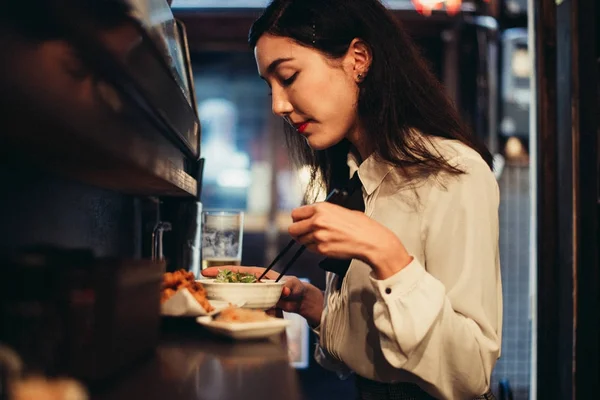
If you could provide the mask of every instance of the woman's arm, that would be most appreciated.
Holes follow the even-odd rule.
[[[378,299],[374,307],[375,325],[379,331],[383,353],[390,365],[409,371],[431,385],[439,397],[447,399],[466,399],[482,394],[489,388],[491,372],[500,353],[502,314],[502,307],[498,244],[498,214],[499,194],[494,175],[482,161],[470,159],[463,162],[468,173],[448,182],[445,188],[433,188],[427,201],[423,222],[423,236],[426,260],[415,260],[395,274],[386,279],[377,279],[376,265],[371,279]]]

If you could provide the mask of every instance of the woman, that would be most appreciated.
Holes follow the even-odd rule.
[[[312,184],[322,181],[328,190],[346,185],[357,170],[361,182],[365,213],[322,202],[293,209],[289,233],[308,249],[332,259],[353,259],[346,273],[327,272],[326,292],[289,276],[278,307],[304,315],[320,338],[315,357],[321,365],[342,375],[355,372],[358,390],[362,399],[457,399],[494,398],[489,392],[491,372],[500,353],[502,306],[498,245],[498,189],[491,167],[491,154],[473,138],[405,32],[377,0],[274,0],[252,27],[249,38],[255,52],[259,75],[271,87],[273,112],[285,119],[291,153],[300,164],[313,167]],[[216,268],[203,271],[204,276],[215,276]],[[244,271],[259,272],[263,270],[248,268]]]

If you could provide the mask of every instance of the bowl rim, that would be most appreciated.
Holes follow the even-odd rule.
[[[217,286],[230,286],[235,287],[240,286],[253,287],[256,285],[262,285],[259,287],[272,286],[284,286],[284,281],[275,282],[274,280],[264,280],[261,282],[244,283],[240,282],[235,282],[231,283],[225,282],[215,282],[215,278],[207,278],[203,279],[195,280],[201,284],[205,284]]]

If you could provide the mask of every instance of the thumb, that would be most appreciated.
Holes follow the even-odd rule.
[[[221,268],[217,267],[211,267],[201,270],[201,274],[205,277],[216,277],[219,272]]]
[[[282,291],[282,297],[293,300],[302,297],[304,290],[303,283],[294,277],[288,277],[288,278]]]

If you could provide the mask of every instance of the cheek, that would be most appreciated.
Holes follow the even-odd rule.
[[[322,89],[315,93],[315,99],[318,99],[320,106],[317,110],[328,113],[328,117],[336,117],[336,119],[349,119],[356,114],[356,107],[358,96],[358,89],[343,76],[336,74],[323,80],[320,86]]]
[[[343,83],[332,87],[329,93],[330,101],[333,106],[333,111],[341,121],[346,125],[354,123],[357,113],[357,109],[358,91],[352,86]]]

